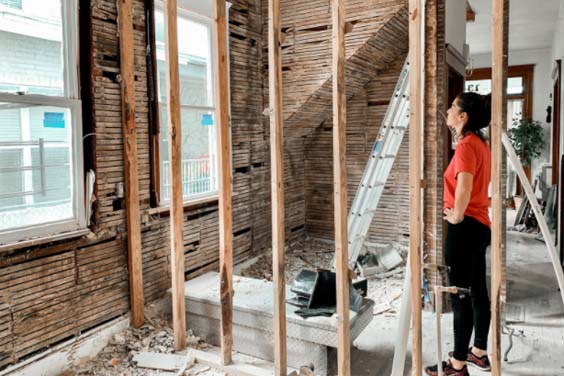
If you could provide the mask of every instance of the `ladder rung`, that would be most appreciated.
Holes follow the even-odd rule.
[[[361,183],[361,187],[363,188],[367,188],[369,189],[381,186],[384,186],[385,184],[384,182],[380,182],[380,181],[373,184],[368,184],[368,187],[366,183]]]
[[[349,214],[354,215],[358,217],[361,217],[367,214],[371,214],[375,212],[376,210],[376,208],[372,209],[367,209],[361,212],[352,212]]]
[[[393,154],[388,154],[384,155],[382,155],[381,154],[380,159],[391,159],[395,158],[395,155]]]
[[[348,243],[351,244],[356,240],[358,239],[362,239],[366,237],[365,235],[357,234],[357,235],[351,238],[350,237]]]

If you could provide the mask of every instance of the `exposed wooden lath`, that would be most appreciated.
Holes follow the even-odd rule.
[[[394,62],[347,102],[347,177],[348,207],[350,208],[372,148],[375,141],[405,58],[405,51]],[[333,239],[332,202],[332,168],[329,162],[331,155],[331,122],[326,122],[316,129],[306,138],[305,153],[305,184],[306,230],[309,236],[329,239]],[[381,243],[397,243],[407,247],[409,231],[409,192],[407,184],[409,162],[407,145],[409,136],[407,132],[402,143],[368,233],[370,241]],[[403,42],[407,45],[407,40]]]
[[[308,14],[310,25],[298,27],[297,14],[291,27],[283,23],[283,28],[287,34],[283,57],[283,79],[285,84],[284,99],[285,127],[293,135],[297,136],[310,133],[312,129],[320,125],[331,113],[331,91],[332,83],[330,71],[330,37],[329,18],[324,20],[323,10],[315,9],[322,14],[316,18]],[[360,6],[357,4],[347,5],[347,20],[354,27],[346,38],[346,52],[345,77],[347,84],[347,98],[349,99],[362,88],[401,53],[407,37],[407,12],[402,1],[395,1],[369,8],[369,5]]]
[[[81,35],[91,33],[92,46],[85,42],[81,46],[81,51],[92,50],[89,56],[80,59],[84,66],[91,64],[91,89],[87,92],[93,105],[83,111],[87,120],[91,118],[94,135],[87,138],[94,146],[92,165],[97,175],[92,236],[83,239],[59,240],[51,244],[37,245],[0,254],[0,369],[30,355],[127,313],[130,307],[129,300],[125,210],[114,206],[116,185],[125,181],[121,112],[120,67],[116,0],[88,0],[92,30],[81,22]],[[263,92],[260,77],[262,72],[261,31],[262,16],[260,1],[233,0],[230,12],[230,43],[231,125],[233,152],[233,262],[238,263],[265,249],[270,241],[268,144],[267,131],[263,124]],[[133,29],[136,109],[135,114],[135,130],[137,135],[143,278],[143,287],[146,303],[162,297],[170,287],[169,249],[170,245],[168,214],[150,206],[150,137],[146,55],[145,0],[133,0]],[[219,257],[218,205],[209,204],[184,210],[184,231],[183,260],[187,278],[218,269]]]

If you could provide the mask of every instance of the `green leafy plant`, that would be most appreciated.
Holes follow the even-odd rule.
[[[543,147],[545,143],[543,137],[543,132],[541,122],[528,119],[516,119],[512,122],[514,127],[508,130],[508,135],[516,152],[524,166],[530,167],[532,159],[540,156]]]

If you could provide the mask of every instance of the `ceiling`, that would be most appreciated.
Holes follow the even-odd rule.
[[[554,32],[560,9],[561,0],[510,0],[509,50],[519,50],[549,48],[552,46]],[[475,22],[467,22],[467,42],[470,47],[470,54],[474,55],[487,53],[491,52],[491,16],[492,0],[468,0],[476,15]]]

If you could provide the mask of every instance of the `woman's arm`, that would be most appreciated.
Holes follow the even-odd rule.
[[[464,214],[468,206],[471,196],[472,189],[473,185],[473,175],[468,172],[460,172],[457,176],[457,180],[455,192],[455,197],[454,208],[450,209],[446,208],[444,213],[445,215],[444,219],[448,221],[453,224],[461,223],[464,218]]]

